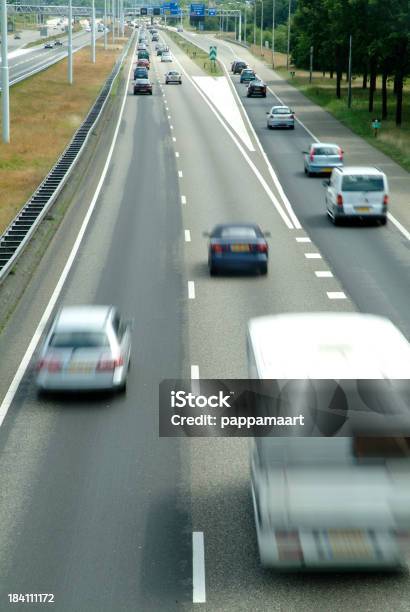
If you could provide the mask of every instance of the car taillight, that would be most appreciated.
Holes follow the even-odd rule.
[[[45,370],[52,373],[61,371],[62,367],[62,365],[60,361],[56,359],[52,358],[45,358],[40,360],[37,364],[37,369],[38,371]]]
[[[280,561],[303,561],[303,550],[300,541],[299,535],[297,531],[283,531],[275,530],[275,534],[278,553],[278,557]]]
[[[268,248],[267,244],[258,244],[257,247],[257,251],[261,253],[267,253],[268,249]]]
[[[341,162],[343,159],[343,151],[340,147],[339,150],[339,158]]]
[[[338,207],[342,207],[343,205],[343,198],[341,194],[337,194],[336,201]]]
[[[314,150],[312,149],[310,153],[309,159],[311,160],[309,161],[314,161]]]
[[[383,198],[383,205],[386,206],[388,205],[389,201],[389,197],[386,193]]]
[[[211,247],[212,252],[215,253],[220,253],[224,250],[223,249],[222,245],[218,244],[213,244]]]
[[[97,367],[97,371],[111,371],[118,367],[123,365],[124,364],[123,357],[121,356],[115,359],[110,358],[106,359],[102,359],[98,362]]]

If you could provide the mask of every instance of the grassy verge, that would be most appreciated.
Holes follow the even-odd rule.
[[[0,233],[2,233],[9,223],[46,175],[66,146],[88,112],[104,82],[110,73],[119,55],[118,49],[98,49],[96,65],[90,62],[90,48],[86,48],[73,55],[74,69],[74,83],[71,87],[67,82],[67,65],[65,60],[36,75],[17,84],[10,91],[10,102],[11,116],[10,126],[11,142],[7,145],[0,142]]]
[[[371,127],[372,117],[381,117],[381,106],[380,81],[377,84],[374,109],[373,113],[368,113],[368,90],[361,89],[361,78],[357,77],[354,81],[352,96],[352,107],[347,109],[347,87],[345,82],[343,83],[341,100],[335,97],[335,80],[318,74],[314,74],[311,85],[309,81],[309,74],[298,70],[292,79],[286,69],[277,70],[293,85],[299,89],[306,97],[321,106],[354,132],[390,157],[410,173],[410,88],[408,84],[405,89],[403,99],[403,113],[404,121],[401,128],[395,126],[395,99],[392,86],[389,86],[388,95],[388,118],[382,122],[382,126],[376,138]]]
[[[41,45],[45,44],[47,42],[62,38],[67,36],[67,32],[60,32],[60,33],[43,38],[41,38],[35,41],[32,41],[28,43],[23,47],[25,48],[30,48]],[[80,24],[75,24],[73,27],[73,33],[76,33],[82,30],[82,28]]]
[[[195,45],[189,42],[177,33],[172,31],[167,30],[167,34],[190,58],[203,70],[212,76],[223,76],[224,73],[218,62],[213,63],[209,59],[208,53],[205,52]]]

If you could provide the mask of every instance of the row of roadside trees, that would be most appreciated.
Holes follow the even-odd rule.
[[[405,81],[410,75],[410,0],[298,0],[296,11],[292,20],[292,30],[291,45],[293,62],[297,67],[308,68],[310,60],[310,48],[313,46],[314,68],[335,77],[336,96],[340,99],[343,74],[347,71],[349,52],[349,40],[352,36],[352,59],[353,73],[362,75],[362,87],[368,90],[368,104],[369,112],[373,111],[377,79],[381,76],[382,118],[386,119],[388,114],[387,95],[389,82],[392,81],[396,100],[395,120],[398,127],[403,122],[403,89]]]

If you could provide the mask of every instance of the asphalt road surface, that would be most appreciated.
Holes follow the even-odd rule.
[[[233,611],[366,611],[409,611],[410,587],[408,574],[288,575],[261,570],[258,562],[249,483],[248,453],[246,440],[158,438],[158,383],[165,377],[246,378],[245,328],[249,318],[268,313],[315,311],[376,311],[391,317],[409,336],[410,317],[403,304],[408,294],[408,246],[394,226],[367,228],[333,228],[325,216],[320,181],[304,178],[300,152],[310,140],[299,126],[294,132],[263,133],[265,110],[274,100],[244,100],[249,116],[301,226],[293,216],[278,182],[274,181],[246,117],[237,107],[234,90],[221,96],[212,78],[201,79],[199,69],[171,42],[175,63],[162,65],[155,56],[151,72],[155,90],[152,96],[133,96],[129,87],[114,153],[87,232],[57,304],[116,304],[127,318],[134,318],[132,364],[126,396],[90,399],[76,398],[38,400],[33,385],[33,361],[27,370],[0,430],[0,609],[28,609],[24,604],[8,604],[8,593],[54,593],[56,610],[71,612],[187,610]],[[94,168],[87,178],[0,340],[3,359],[1,393],[4,398],[12,372],[7,373],[7,362],[22,356],[63,267],[80,222],[95,191],[97,170],[108,149],[102,146]],[[252,220],[271,232],[268,277],[208,276],[206,261],[206,239],[201,234],[217,222]],[[204,537],[206,603],[193,603],[192,532],[199,532]],[[172,67],[183,69],[183,85],[164,85],[164,72]],[[333,272],[333,276],[316,276],[317,272]]]

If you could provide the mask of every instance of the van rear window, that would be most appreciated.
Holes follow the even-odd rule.
[[[384,191],[384,185],[383,178],[379,176],[365,175],[352,175],[348,176],[344,176],[342,183],[342,191],[347,192],[353,192],[357,191],[362,192],[377,192]]]

